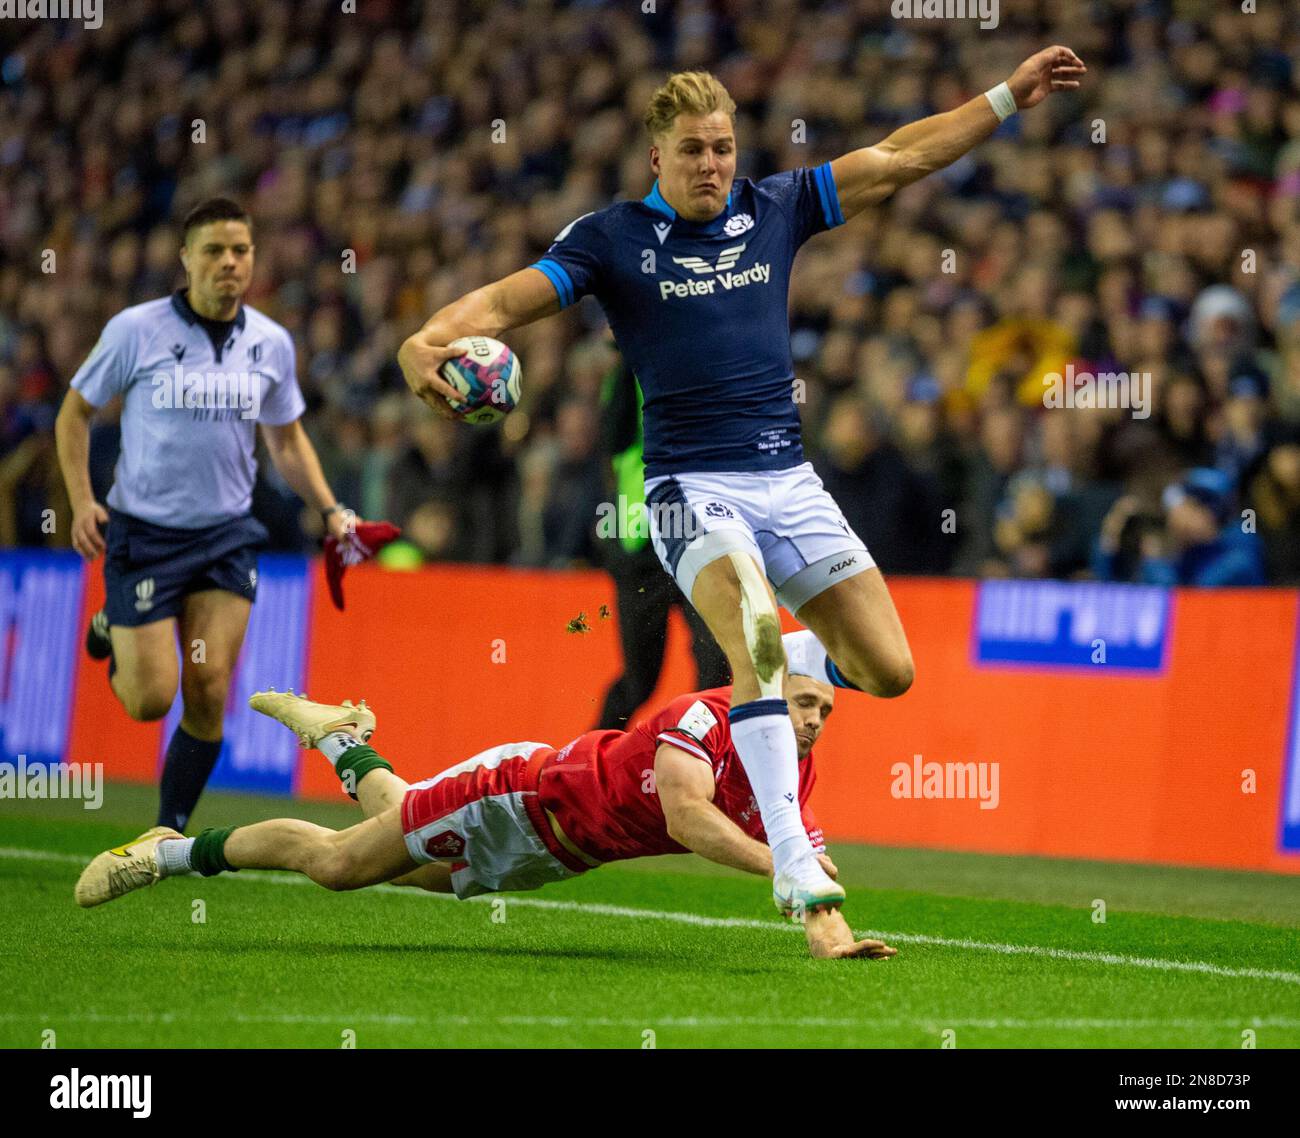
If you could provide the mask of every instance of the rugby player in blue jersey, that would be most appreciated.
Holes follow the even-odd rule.
[[[825,649],[812,674],[886,698],[902,694],[913,681],[913,661],[899,618],[878,568],[802,455],[788,323],[788,281],[795,253],[805,241],[961,157],[989,137],[1010,114],[1039,104],[1050,92],[1076,89],[1086,68],[1069,48],[1054,45],[1030,57],[1005,82],[955,109],[902,127],[880,142],[818,166],[780,173],[762,180],[736,179],[735,103],[712,74],[676,73],[653,95],[645,117],[655,186],[647,196],[581,216],[561,231],[544,258],[441,309],[400,348],[399,361],[410,388],[443,414],[457,393],[437,374],[457,336],[496,336],[559,311],[587,293],[596,297],[642,390],[647,501],[655,550],[724,650],[733,671],[731,736],[757,798],[774,865],[774,900],[783,911],[836,907],[845,893],[820,867],[799,820],[796,741],[782,694],[786,662],[780,634],[778,601],[813,631]]]
[[[256,552],[268,533],[249,513],[256,471],[256,429],[259,423],[272,461],[296,494],[322,513],[329,533],[342,540],[355,529],[355,518],[334,498],[300,419],[306,406],[297,382],[293,341],[285,328],[241,301],[251,282],[255,256],[250,219],[236,203],[219,197],[200,204],[184,219],[181,255],[188,286],[170,296],[127,308],[112,318],[72,381],[56,422],[58,454],[73,511],[72,542],[87,561],[104,554],[106,607],[92,617],[86,648],[95,659],[110,658],[110,687],[131,717],[145,722],[165,717],[180,685],[184,714],[168,745],[161,779],[158,826],[183,830],[220,754],[226,698],[257,589]],[[88,467],[90,421],[98,408],[122,396],[121,450],[106,508],[94,498]],[[178,676],[177,636],[183,649]]]

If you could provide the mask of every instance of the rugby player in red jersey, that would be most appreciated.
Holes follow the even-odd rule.
[[[632,729],[589,731],[558,750],[537,742],[505,744],[480,753],[422,782],[407,785],[369,745],[376,717],[364,704],[324,705],[287,693],[257,693],[250,705],[295,730],[304,745],[320,748],[363,809],[367,821],[340,832],[291,818],[202,832],[194,839],[160,827],[97,857],[80,877],[75,896],[87,908],[177,873],[211,874],[249,868],[297,871],[330,890],[350,890],[386,882],[467,897],[493,892],[533,889],[616,860],[693,851],[710,860],[771,878],[774,869],[757,803],[729,735],[729,687],[680,696]],[[805,829],[826,873],[837,876],[808,801],[815,783],[813,748],[833,708],[835,688],[799,671],[800,643],[813,635],[804,631],[785,637],[792,664],[785,688],[799,753],[799,804]],[[790,897],[782,910],[801,917],[813,956],[886,958],[896,951],[878,940],[856,940],[837,907],[828,905],[796,915],[797,902]]]

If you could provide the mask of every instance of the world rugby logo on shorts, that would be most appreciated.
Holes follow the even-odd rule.
[[[153,597],[155,589],[155,582],[153,578],[146,578],[137,583],[135,590],[136,597],[135,609],[142,613],[150,611],[153,606]]]
[[[258,577],[257,569],[255,568],[250,569],[248,578],[250,591],[255,591],[257,587]]]
[[[704,512],[706,516],[715,518],[734,519],[736,515],[729,507],[722,503],[716,501],[707,503],[704,507]]]
[[[448,830],[430,837],[425,843],[425,850],[428,855],[435,858],[448,857],[458,857],[464,854],[465,846],[465,841],[463,837],[455,832]]]

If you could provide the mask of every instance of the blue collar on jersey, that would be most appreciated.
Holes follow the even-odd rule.
[[[235,327],[242,331],[245,327],[246,319],[244,308],[241,302],[233,321],[216,321],[200,316],[192,307],[189,302],[184,289],[178,289],[173,293],[171,300],[172,306],[177,315],[189,325],[201,323],[206,327],[210,325],[218,326]]]
[[[661,194],[657,177],[651,191],[641,200],[651,209],[667,217],[670,221],[677,219],[677,213]],[[725,209],[719,218],[725,218],[732,206],[732,195],[734,188],[733,183],[733,190],[729,190]],[[713,221],[704,223],[695,223],[707,225],[713,224]]]

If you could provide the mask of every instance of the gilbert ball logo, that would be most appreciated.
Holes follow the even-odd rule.
[[[153,599],[155,588],[155,582],[153,578],[146,578],[137,583],[135,590],[136,598],[135,607],[138,612],[143,613],[150,611],[153,606]]]

